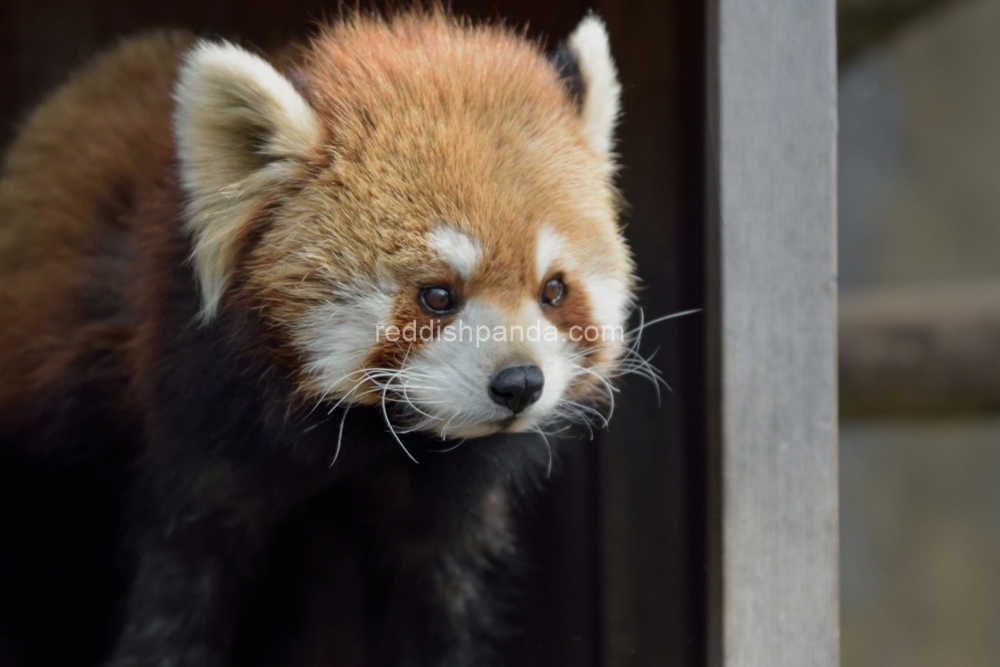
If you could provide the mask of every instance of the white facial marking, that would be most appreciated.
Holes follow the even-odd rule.
[[[626,319],[630,296],[625,283],[621,279],[612,278],[602,274],[592,274],[582,273],[580,277],[587,292],[592,316],[597,323],[602,326],[618,326]]]
[[[427,241],[430,248],[437,254],[439,258],[448,263],[462,279],[468,280],[475,271],[482,254],[482,248],[480,242],[450,225],[444,225],[436,228],[427,235]]]
[[[355,390],[364,378],[361,372],[379,326],[385,327],[392,322],[396,289],[394,285],[382,284],[375,287],[346,288],[335,299],[315,308],[307,315],[303,324],[296,332],[298,345],[307,355],[306,371],[315,377],[330,398],[340,398]]]
[[[511,316],[478,299],[470,299],[454,324],[456,333],[449,339],[445,336],[424,345],[408,359],[404,376],[409,385],[405,392],[406,398],[418,411],[415,427],[448,438],[484,436],[502,429],[516,432],[530,430],[551,417],[573,378],[573,368],[569,358],[573,346],[560,338],[544,335],[549,324],[535,300],[527,301],[520,313]],[[536,364],[543,371],[545,382],[542,394],[536,402],[515,417],[508,409],[494,402],[488,393],[492,378],[501,367],[514,362]],[[497,340],[495,327],[505,328],[504,340]],[[481,331],[489,331],[489,336],[480,335]]]
[[[585,409],[568,396],[596,371],[581,364],[579,342],[557,328],[535,297],[528,297],[513,311],[473,295],[450,324],[419,333],[421,344],[410,347],[404,330],[399,337],[401,348],[408,349],[399,369],[374,369],[373,382],[381,382],[392,391],[380,397],[390,403],[399,433],[421,431],[445,438],[479,437],[502,431],[521,432],[542,428],[560,418],[579,418]],[[307,368],[330,400],[346,399],[347,403],[372,402],[371,389],[364,397],[358,390],[367,376],[363,366],[380,327],[385,328],[392,322],[399,285],[389,280],[341,289],[328,303],[313,309],[297,332],[299,346],[308,356]],[[626,280],[578,260],[567,239],[550,226],[540,230],[535,265],[541,280],[556,268],[570,272],[577,287],[586,292],[594,322],[606,336],[605,327],[621,327],[630,298]],[[510,364],[535,364],[543,371],[544,386],[537,400],[518,414],[493,401],[489,389],[498,370]],[[481,255],[481,244],[453,227],[441,227],[428,235],[428,245],[465,279],[474,272]],[[622,344],[623,336],[607,340],[609,361]]]
[[[537,277],[540,282],[547,277],[549,269],[553,263],[560,255],[565,244],[565,240],[563,236],[556,231],[553,227],[546,225],[540,230],[537,241],[536,254]]]
[[[492,308],[474,299],[467,302],[455,324],[459,338],[452,340],[442,338],[426,344],[411,357],[407,365],[412,385],[405,394],[425,413],[421,429],[434,432],[443,437],[472,437],[486,435],[496,430],[492,423],[505,418],[506,412],[489,397],[488,389],[494,366],[499,363],[501,357],[488,341],[477,342],[478,327],[492,328],[505,322]]]

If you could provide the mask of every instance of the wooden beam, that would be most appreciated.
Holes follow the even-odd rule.
[[[840,302],[839,357],[840,393],[844,413],[849,416],[886,416],[998,411],[1000,407],[1000,282],[927,288],[887,289],[843,297]]]
[[[838,560],[835,321],[835,214],[836,90],[835,9],[834,0],[711,0],[708,24],[709,154],[708,296],[710,409],[709,664],[713,667],[835,667],[838,663]]]

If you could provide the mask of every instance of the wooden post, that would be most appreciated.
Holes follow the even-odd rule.
[[[836,326],[835,231],[836,78],[835,5],[833,0],[710,0],[708,22],[708,227],[707,234],[709,357],[709,665],[716,667],[836,667],[838,659]]]

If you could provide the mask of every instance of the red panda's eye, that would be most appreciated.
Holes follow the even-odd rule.
[[[541,300],[543,304],[551,306],[557,306],[562,302],[565,291],[565,287],[563,282],[559,277],[555,277],[548,280],[543,286],[541,296]]]
[[[453,292],[448,287],[435,286],[423,288],[420,293],[420,298],[424,308],[434,314],[446,314],[454,310],[457,304],[457,300]]]

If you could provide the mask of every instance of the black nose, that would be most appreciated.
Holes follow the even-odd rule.
[[[538,400],[541,395],[544,384],[544,375],[540,368],[534,365],[520,365],[507,367],[499,371],[494,377],[490,386],[490,395],[493,401],[512,410],[516,415]]]

